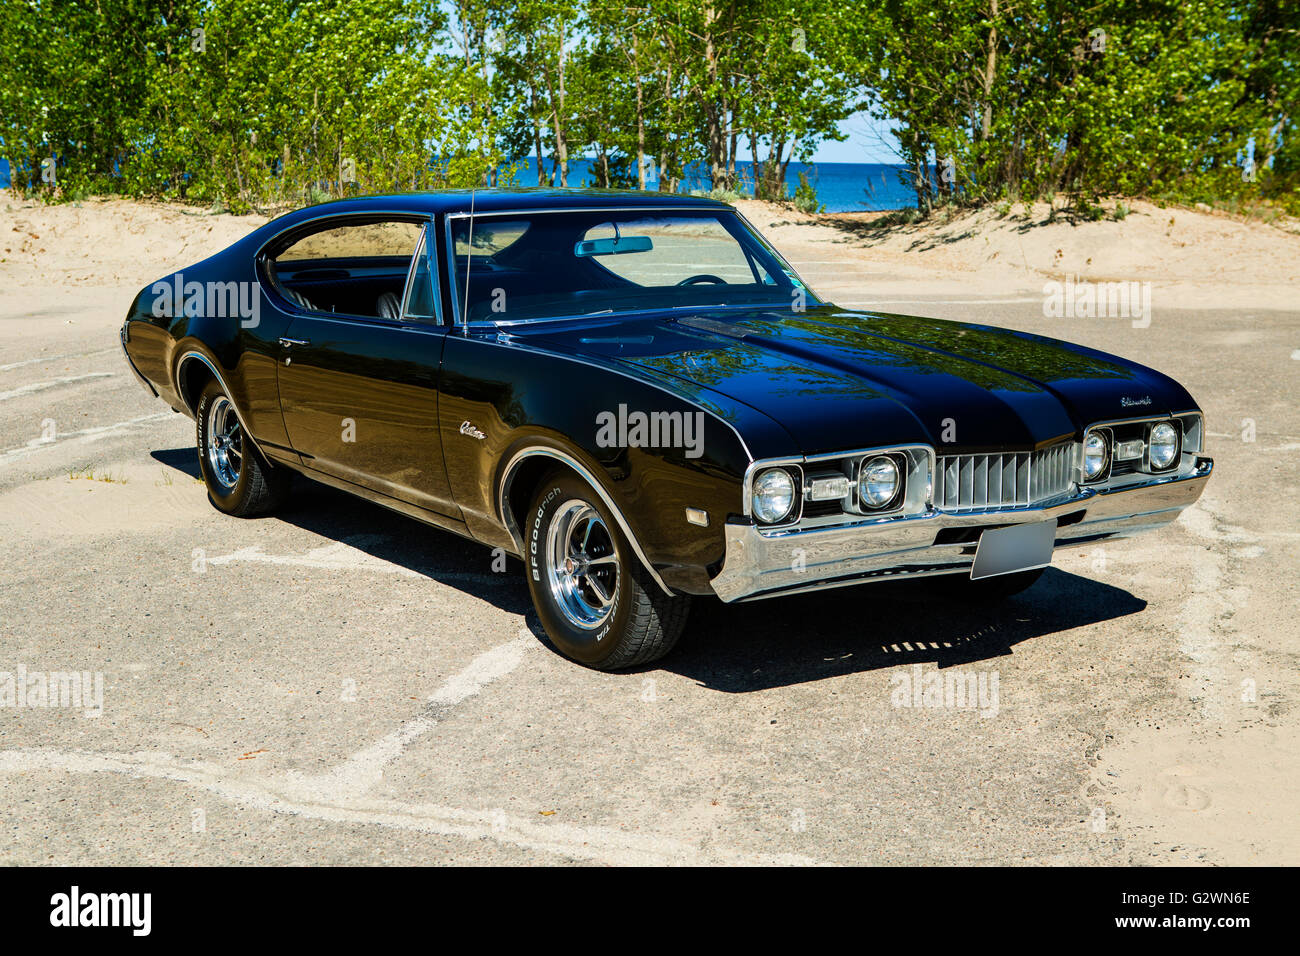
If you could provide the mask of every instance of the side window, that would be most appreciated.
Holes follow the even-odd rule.
[[[434,284],[432,271],[431,254],[426,233],[421,239],[417,249],[406,299],[404,312],[407,317],[430,322],[436,321],[433,294]]]
[[[396,320],[401,318],[403,293],[414,256],[423,236],[423,225],[420,221],[386,220],[326,225],[295,240],[271,258],[269,271],[283,294],[303,308],[319,312],[382,318]],[[427,313],[432,306],[423,306]]]

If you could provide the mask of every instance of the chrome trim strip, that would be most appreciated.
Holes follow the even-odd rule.
[[[387,321],[373,316],[353,315],[349,313],[331,313],[309,310],[286,298],[275,286],[274,281],[263,281],[268,278],[265,267],[265,254],[267,247],[285,234],[315,223],[333,219],[341,220],[392,217],[403,221],[418,222],[421,226],[421,238],[435,222],[430,214],[413,212],[409,210],[393,210],[382,209],[364,212],[332,213],[308,218],[283,228],[262,243],[253,255],[255,277],[263,292],[286,314],[293,315],[349,318],[364,322],[368,320],[382,322]],[[441,322],[440,296],[434,292],[435,306]],[[408,266],[407,280],[409,284],[414,256]],[[402,301],[403,314],[405,314],[405,295],[407,286],[404,285]],[[288,308],[281,307],[280,302],[284,303]]]
[[[282,228],[262,243],[254,254],[254,259],[261,258],[268,246],[287,233],[311,224],[332,219],[368,219],[389,216],[424,223],[432,223],[433,215],[426,212],[415,212],[409,209],[392,209],[384,208],[361,211],[326,213],[306,218]]]
[[[200,361],[212,371],[227,397],[245,433],[256,449],[265,459],[267,457],[258,444],[235,400],[227,383],[215,363],[200,351],[188,350],[181,355],[174,368],[173,383],[176,393],[188,410],[191,417],[195,417],[197,411],[190,406],[180,386],[180,373],[186,362],[192,359]]]
[[[797,272],[792,265],[775,247],[744,215],[741,211],[732,206],[727,206],[784,268],[788,275],[797,278],[810,298],[817,300],[820,304],[833,305],[825,297],[815,292],[802,275]]]
[[[611,211],[621,212],[638,211],[736,211],[733,207],[715,200],[695,204],[666,202],[667,203],[649,203],[642,205],[600,205],[588,206],[523,208],[515,207],[507,209],[478,211],[472,214],[477,217],[498,216],[508,216],[526,214],[587,213]],[[471,215],[469,211],[445,212],[446,218],[465,218]]]
[[[405,321],[407,313],[406,307],[416,265],[425,248],[425,238],[428,228],[427,221],[421,228],[420,236],[417,242],[416,250],[408,264],[408,268],[399,303],[399,317]]]
[[[1089,429],[1096,427],[1105,427],[1146,422],[1156,422],[1189,415],[1200,415],[1204,413],[1197,409],[1185,410],[1187,411],[1172,412],[1166,415],[1145,416],[1120,419],[1109,419],[1096,421],[1089,425]]]
[[[513,455],[503,470],[497,494],[498,517],[515,542],[521,557],[526,555],[525,541],[507,504],[508,494],[518,467],[525,459],[533,457],[546,457],[559,461],[571,468],[588,484],[593,488],[610,510],[637,557],[665,594],[673,594],[649,560],[613,499],[593,473],[574,457],[552,447],[539,445],[526,447]]]

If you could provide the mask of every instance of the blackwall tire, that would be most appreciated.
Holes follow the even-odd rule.
[[[212,503],[220,511],[234,516],[248,517],[270,513],[278,508],[287,496],[292,476],[287,469],[274,467],[266,463],[244,432],[230,399],[215,379],[208,383],[201,394],[196,411],[196,440],[200,469]]]
[[[584,482],[568,471],[554,471],[546,476],[533,495],[523,523],[525,571],[534,606],[550,640],[561,654],[588,667],[608,671],[633,667],[659,659],[672,651],[684,628],[690,604],[689,596],[667,596],[640,562],[602,499]]]

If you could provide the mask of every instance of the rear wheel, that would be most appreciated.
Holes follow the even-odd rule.
[[[196,441],[201,471],[213,505],[227,514],[244,517],[268,513],[278,507],[287,495],[292,476],[286,469],[273,467],[264,461],[245,433],[233,404],[215,378],[203,389],[196,411]]]
[[[560,652],[575,661],[600,670],[616,670],[654,661],[670,652],[684,628],[689,606],[689,597],[666,595],[639,561],[606,505],[592,489],[569,472],[557,471],[546,476],[534,493],[525,524],[525,563],[531,597],[545,631]]]

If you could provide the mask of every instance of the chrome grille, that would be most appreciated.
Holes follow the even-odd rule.
[[[956,512],[1024,508],[1063,495],[1072,490],[1075,480],[1075,446],[1073,442],[1062,442],[1037,452],[941,456],[937,457],[933,494],[934,506],[940,510]]]

